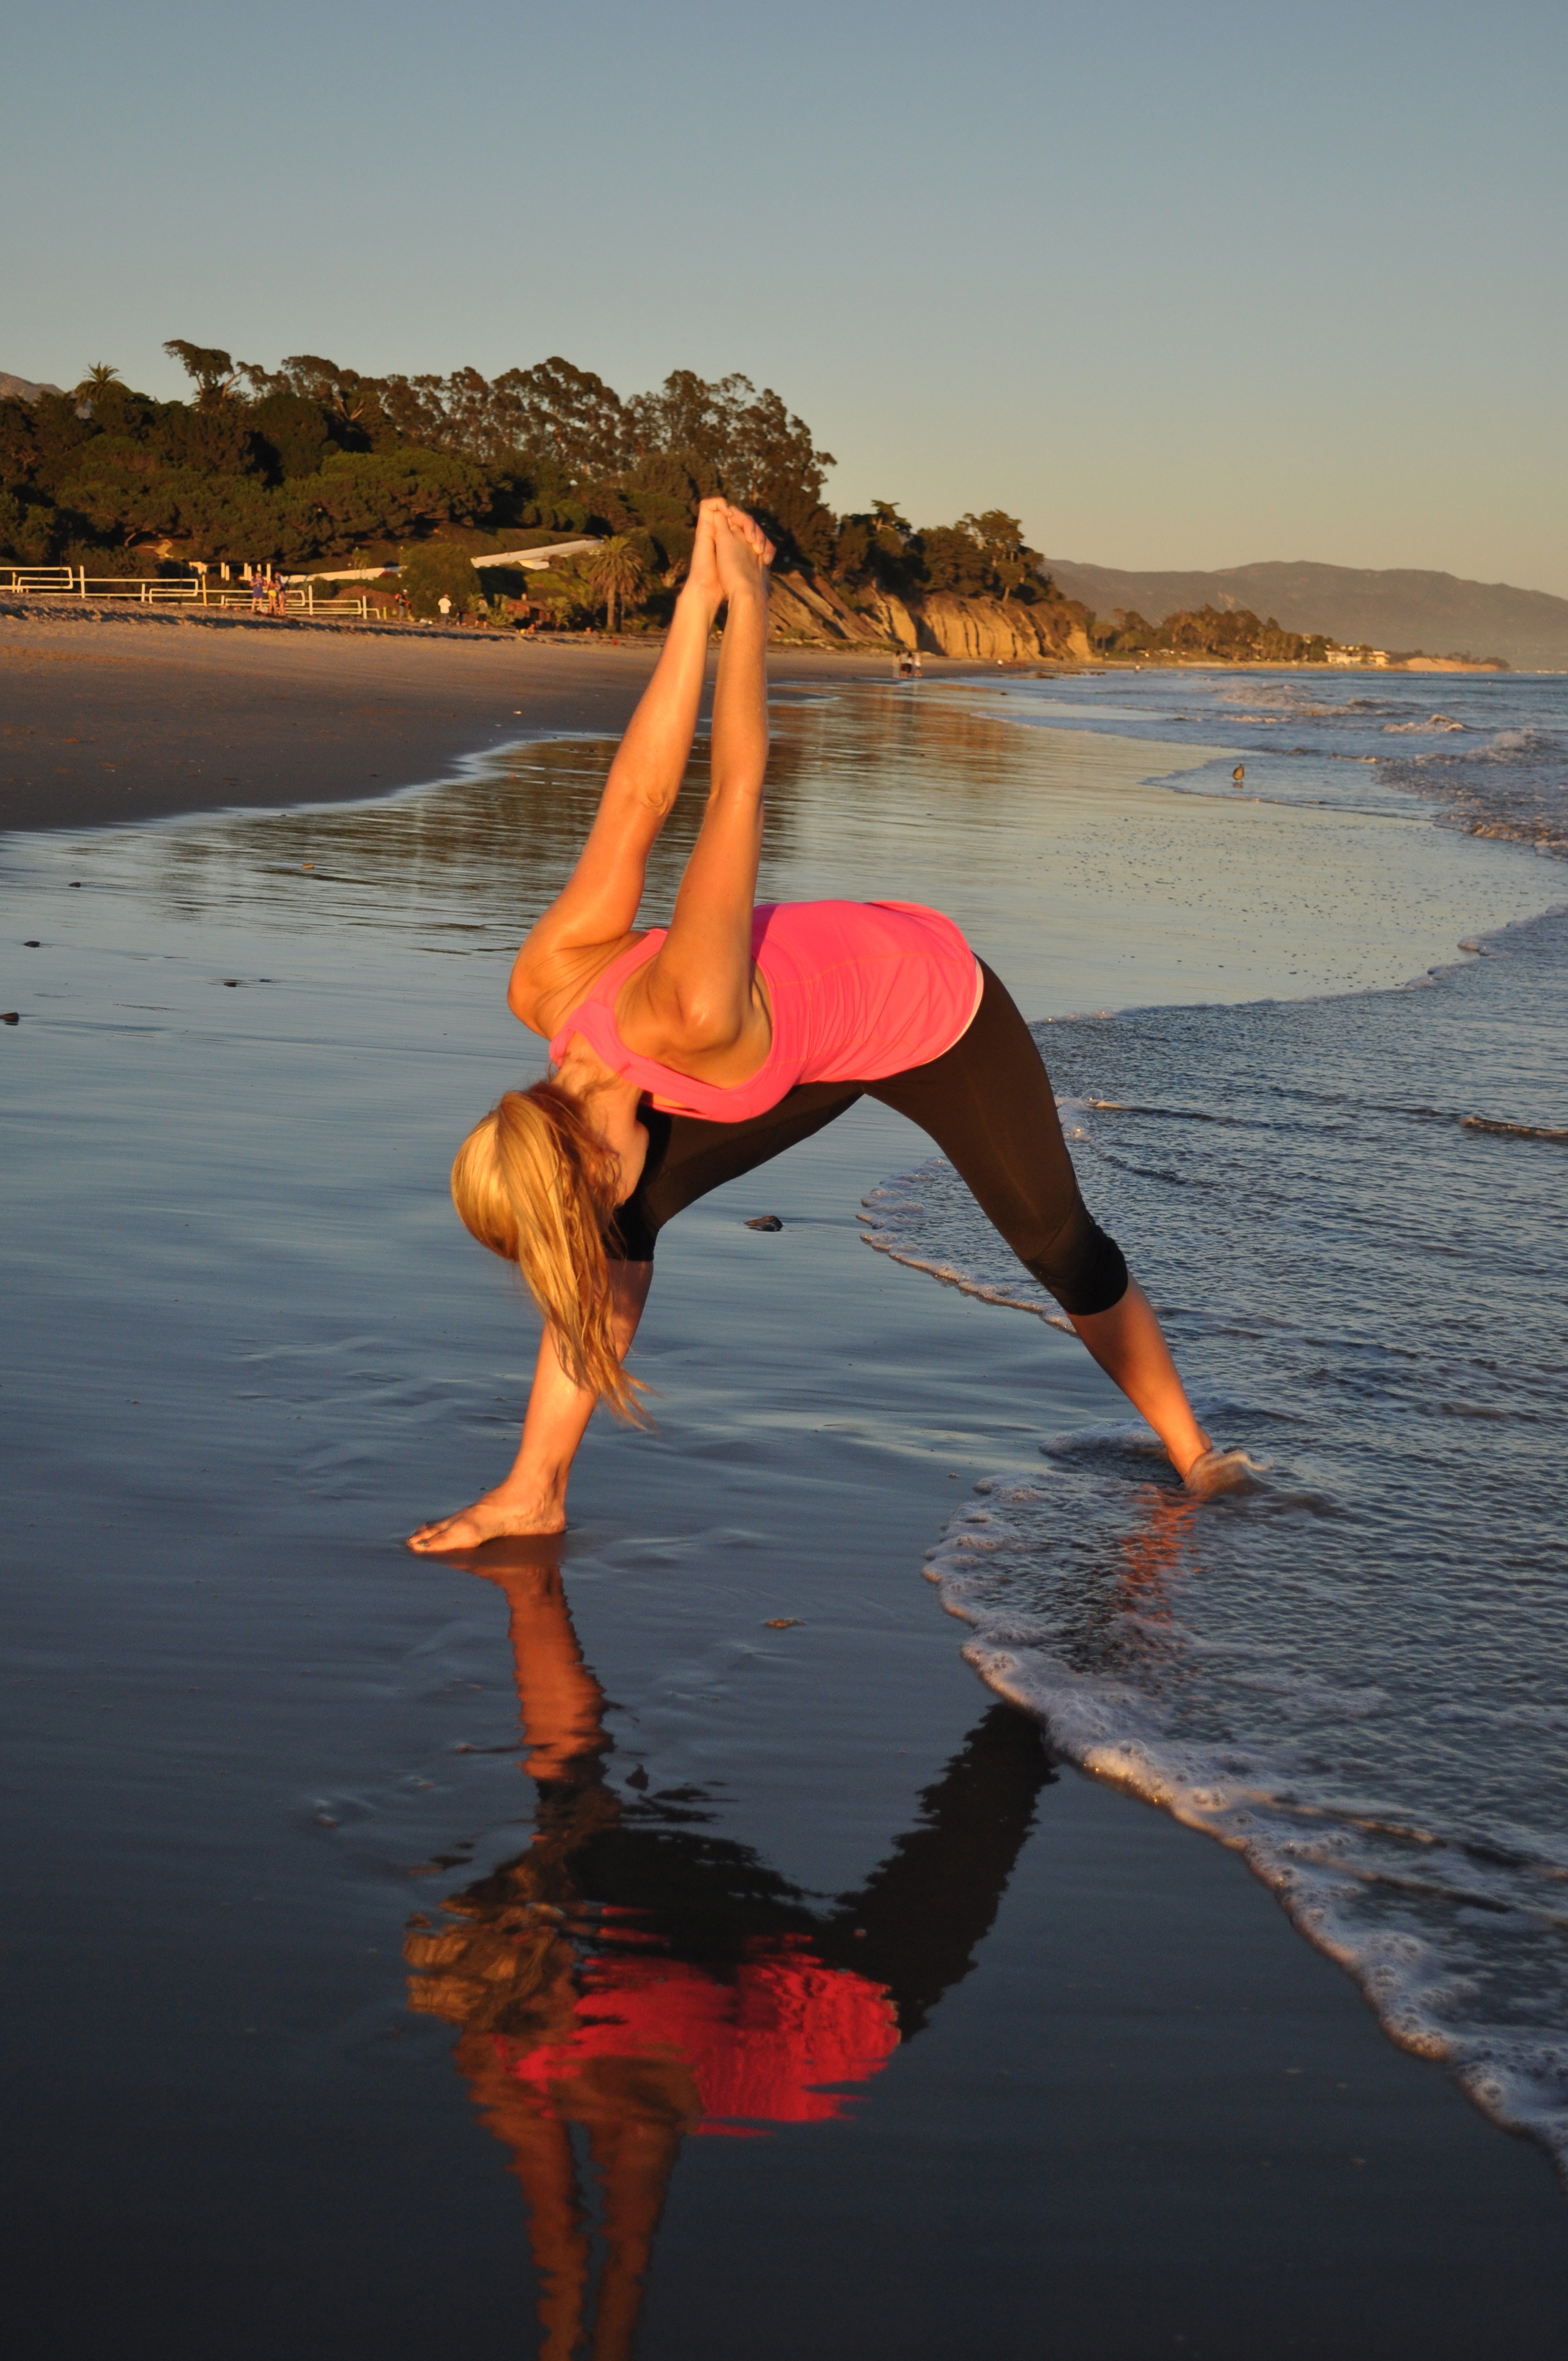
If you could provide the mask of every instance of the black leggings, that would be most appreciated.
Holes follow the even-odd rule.
[[[1107,1311],[1121,1300],[1128,1282],[1127,1268],[1116,1243],[1097,1226],[1083,1203],[1061,1131],[1050,1083],[1036,1046],[1005,987],[982,962],[983,992],[972,1023],[952,1049],[927,1063],[875,1082],[802,1084],[764,1114],[731,1125],[641,1108],[650,1145],[641,1178],[606,1236],[607,1250],[618,1260],[651,1261],[658,1232],[678,1213],[716,1188],[757,1168],[833,1121],[866,1094],[919,1124],[948,1157],[992,1223],[1024,1264],[1070,1315]]]

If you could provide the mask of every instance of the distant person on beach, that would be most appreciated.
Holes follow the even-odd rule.
[[[438,610],[444,623],[449,620],[453,608],[453,603],[449,594],[443,592],[438,601]]]
[[[522,944],[508,990],[512,1013],[551,1044],[550,1079],[505,1094],[462,1144],[451,1173],[454,1202],[474,1237],[521,1271],[546,1321],[516,1464],[493,1492],[410,1537],[416,1551],[466,1549],[498,1534],[562,1531],[571,1462],[598,1403],[636,1422],[641,1389],[623,1367],[651,1286],[657,1232],[683,1208],[817,1131],[867,1094],[916,1120],[943,1150],[1023,1265],[1056,1297],[1091,1354],[1156,1430],[1190,1491],[1206,1495],[1245,1480],[1242,1456],[1217,1450],[1196,1420],[1151,1305],[1082,1202],[1038,1049],[1009,994],[947,917],[914,904],[831,901],[755,906],[768,743],[765,663],[770,543],[753,520],[719,499],[702,502],[693,555],[663,654],[612,763],[595,823],[570,881]],[[711,791],[668,928],[635,929],[649,853],[677,798],[698,719],[709,633],[729,603],[711,716]]]

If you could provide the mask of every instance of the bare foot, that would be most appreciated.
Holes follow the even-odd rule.
[[[721,504],[722,513],[714,518],[715,555],[724,597],[766,592],[766,573],[775,555],[773,545],[755,520],[736,506]]]
[[[1252,1488],[1255,1465],[1244,1450],[1228,1450],[1211,1445],[1182,1472],[1185,1488],[1197,1498],[1207,1499],[1234,1491]]]
[[[687,567],[685,586],[715,606],[721,602],[725,595],[718,571],[716,543],[718,521],[728,514],[728,503],[720,498],[711,498],[700,502],[693,550]]]
[[[437,1554],[471,1549],[499,1536],[554,1534],[565,1531],[566,1521],[563,1505],[556,1499],[539,1497],[510,1498],[493,1491],[461,1510],[420,1527],[408,1539],[407,1546],[418,1554]]]

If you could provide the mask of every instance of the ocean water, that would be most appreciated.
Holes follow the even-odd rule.
[[[767,2215],[760,2286],[839,2239],[862,2290],[886,2202],[869,2158],[897,2154],[925,2289],[973,2223],[1001,2262],[1084,2290],[1085,2222],[1112,2290],[1159,2308],[1147,2223],[1218,2289],[1245,2262],[1264,2315],[1280,2301],[1271,2249],[1202,2192],[1242,2186],[1203,2158],[1258,2020],[1211,2045],[1208,1905],[1227,1865],[1170,1841],[1186,1968],[1120,1935],[1115,2015],[1141,2031],[1102,2073],[1092,2035],[1053,2015],[1105,1938],[1085,1924],[1101,1835],[1079,1869],[1040,1866],[1057,1817],[1143,1817],[1042,1768],[954,1663],[956,1631],[918,1579],[933,1543],[986,1677],[1023,1697],[1081,1761],[1322,1841],[1286,1898],[1502,2087],[1500,2112],[1543,2122],[1558,2024],[1552,1802],[1552,1264],[1504,1184],[1549,1220],[1563,1126],[1544,1078],[1553,1017],[1556,861],[1475,838],[1383,767],[1491,740],[1379,733],[1378,760],[1263,757],[1244,712],[1299,684],[1118,681],[809,692],[779,682],[763,891],[929,899],[951,910],[1041,1022],[1091,1191],[1164,1302],[1205,1400],[1266,1469],[1253,1499],[1194,1511],[1117,1433],[1065,1433],[1106,1391],[1077,1345],[1004,1304],[1018,1296],[938,1173],[883,1195],[875,1238],[1005,1301],[992,1311],[866,1254],[854,1235],[861,1193],[921,1149],[882,1109],[863,1108],[756,1183],[694,1208],[663,1246],[642,1348],[662,1430],[594,1430],[559,1598],[411,1557],[400,1539],[506,1465],[533,1344],[513,1289],[466,1238],[444,1184],[454,1140],[503,1085],[540,1070],[501,997],[517,940],[559,885],[591,818],[609,749],[528,742],[386,801],[9,838],[0,851],[6,1293],[6,1845],[16,1894],[27,2233],[47,2290],[123,2324],[126,2287],[171,2350],[204,2353],[214,2285],[258,2292],[249,2345],[293,2332],[265,2312],[303,2283],[345,2350],[370,2307],[389,2352],[473,2322],[470,2341],[527,2335],[517,2189],[489,2126],[489,2004],[516,2001],[510,2096],[527,2102],[543,2050],[595,2084],[594,1999],[659,1955],[695,2081],[644,2086],[684,2124],[741,2108],[756,2140],[691,2139],[661,2246],[682,2301],[729,2284],[748,2205]],[[1356,2174],[1345,2211],[1305,2211],[1285,2157],[1278,2211],[1313,2272],[1354,2213],[1381,2269],[1409,2184]],[[579,1650],[581,1754],[543,1777],[528,1663]],[[1359,2067],[1351,2100],[1342,2019],[1315,2051],[1333,2140],[1358,2149],[1381,2109]],[[967,2023],[1027,2143],[997,2145],[1000,2115],[954,2069]],[[678,811],[649,881],[647,917],[665,916],[693,814]],[[1392,720],[1457,717],[1453,684],[1394,684]],[[986,2176],[1057,2175],[1000,2236]],[[115,2193],[77,2269],[82,2158]],[[1041,1950],[993,1910],[1043,1894]],[[1438,1732],[1446,1784],[1408,1777]]]
[[[1568,911],[1552,910],[1479,939],[1400,989],[1125,1011],[1036,1025],[1087,1196],[1155,1297],[1210,1431],[1256,1463],[1249,1490],[1209,1504],[1189,1500],[1137,1423],[1047,1437],[1034,1472],[1001,1474],[954,1515],[927,1566],[946,1606],[972,1628],[968,1658],[995,1688],[1037,1713],[1062,1753],[1240,1850],[1308,1937],[1350,1970],[1397,2041],[1447,2063],[1484,2108],[1568,2157]],[[1246,780],[1231,791],[1228,762],[1173,780],[1172,789],[1422,811],[1435,828],[1568,853],[1568,683],[1549,679],[1147,675],[1011,686],[1004,710],[1030,726],[1232,740]],[[891,1179],[865,1202],[870,1244],[999,1305],[1060,1317],[1000,1245],[940,1159]]]
[[[1342,675],[1148,671],[1021,682],[975,692],[986,710],[1017,725],[1063,728],[1208,747],[1218,737],[1243,758],[1245,778],[1233,785],[1231,756],[1212,759],[1180,781],[1186,790],[1392,814],[1409,812],[1416,797],[1442,825],[1529,844],[1546,853],[1568,854],[1568,805],[1563,769],[1568,687],[1561,675],[1414,675],[1346,670]]]

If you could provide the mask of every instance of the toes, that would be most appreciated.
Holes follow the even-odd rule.
[[[427,1548],[436,1544],[449,1533],[453,1520],[448,1519],[430,1523],[418,1529],[408,1537],[407,1546],[416,1549]]]
[[[731,504],[726,508],[726,520],[731,530],[745,542],[764,567],[771,564],[774,555],[774,547],[755,518],[742,509]]]

